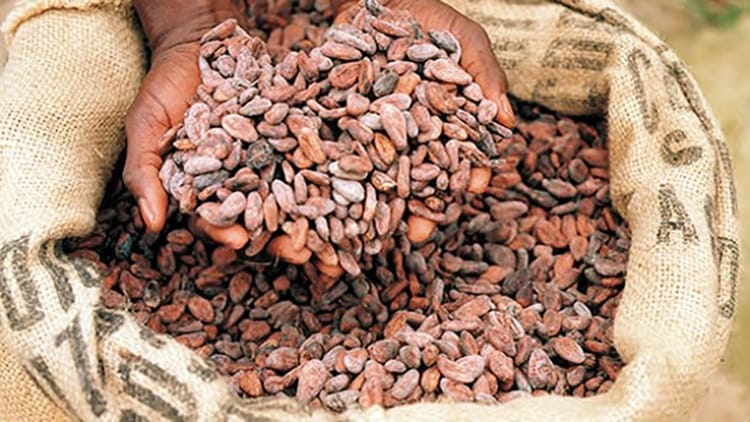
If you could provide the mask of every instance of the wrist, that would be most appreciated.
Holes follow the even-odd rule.
[[[233,0],[132,0],[153,55],[183,44],[197,43],[204,34],[213,27],[227,19],[234,18],[241,21],[242,15],[237,1]]]

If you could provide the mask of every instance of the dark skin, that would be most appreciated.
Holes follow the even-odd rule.
[[[162,163],[159,141],[165,131],[181,121],[200,82],[200,73],[198,67],[199,41],[202,35],[217,24],[232,17],[243,23],[243,13],[236,0],[134,0],[133,3],[148,41],[151,53],[151,66],[126,118],[127,150],[126,162],[123,175],[125,183],[136,199],[147,230],[156,233],[164,229],[168,199],[157,173]],[[391,9],[409,11],[426,30],[436,29],[452,31],[464,47],[463,56],[460,63],[482,88],[485,96],[500,105],[496,121],[507,126],[514,126],[515,119],[508,100],[506,76],[492,53],[491,44],[486,32],[477,24],[439,0],[387,0],[380,3]],[[218,242],[236,249],[242,248],[248,241],[247,231],[239,224],[225,228],[212,227],[200,218],[194,218],[191,223],[195,229],[206,234]],[[336,21],[345,20],[357,2],[349,0],[333,2],[337,15]]]

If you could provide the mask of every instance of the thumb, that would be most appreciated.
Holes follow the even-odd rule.
[[[156,114],[142,93],[136,99],[126,119],[127,148],[126,159],[123,175],[124,182],[136,199],[141,215],[148,231],[154,233],[161,231],[165,224],[167,204],[167,197],[158,175],[162,162],[158,144],[158,140],[170,126],[164,118]]]
[[[123,176],[126,185],[136,198],[144,222],[149,232],[155,233],[161,231],[165,224],[167,213],[167,196],[159,178],[159,170],[162,164],[162,147],[169,147],[160,145],[167,131],[182,120],[192,95],[200,83],[200,72],[198,68],[198,45],[195,43],[176,46],[156,56],[139,92],[125,119],[125,129],[128,139],[128,148]]]
[[[197,64],[197,47],[194,51],[180,51],[169,53],[155,59],[151,69],[144,80],[143,84],[126,117],[125,127],[127,138],[127,150],[123,178],[126,185],[136,198],[143,219],[148,231],[153,233],[161,231],[165,224],[168,198],[159,178],[159,170],[162,164],[162,146],[160,142],[167,131],[183,118],[192,92],[195,92],[200,82],[200,76]]]

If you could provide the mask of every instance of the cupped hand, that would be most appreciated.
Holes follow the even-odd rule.
[[[162,162],[162,155],[169,146],[160,142],[165,133],[181,121],[201,81],[198,64],[199,42],[203,34],[219,23],[230,18],[241,20],[243,14],[232,0],[207,0],[193,1],[171,0],[134,0],[134,5],[151,50],[151,64],[140,90],[128,112],[125,124],[127,139],[126,161],[123,176],[125,184],[135,197],[147,230],[153,233],[160,232],[165,225],[168,199],[158,175]],[[240,226],[229,228],[216,228],[199,219],[194,222],[195,228],[216,240],[235,248],[241,248],[247,241],[247,232]]]
[[[484,97],[494,102],[499,107],[495,119],[499,123],[510,128],[514,126],[516,121],[507,94],[507,78],[492,51],[491,42],[485,30],[478,24],[448,5],[438,0],[381,0],[379,4],[393,11],[408,11],[420,25],[425,32],[432,30],[446,31],[452,33],[462,46],[462,56],[459,64],[468,72],[482,89]],[[417,243],[427,240],[437,226],[434,221],[418,216],[411,215],[407,221],[407,236],[411,242]],[[356,0],[333,0],[333,6],[336,11],[335,23],[351,21],[361,3]],[[474,184],[485,186],[491,176],[489,169],[472,169],[469,191]]]
[[[498,107],[496,121],[507,127],[513,127],[515,123],[515,117],[507,96],[507,78],[492,51],[491,42],[485,30],[478,24],[448,5],[438,0],[381,0],[379,4],[393,11],[401,10],[409,12],[422,27],[425,32],[432,30],[448,31],[456,37],[462,46],[463,53],[459,64],[468,72],[481,87],[485,98],[496,103]],[[333,5],[336,11],[336,22],[345,22],[352,18],[352,14],[360,3],[355,0],[334,0]]]

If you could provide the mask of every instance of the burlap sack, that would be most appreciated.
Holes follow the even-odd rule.
[[[739,254],[736,225],[736,202],[730,158],[719,127],[684,65],[659,39],[604,0],[450,0],[453,5],[485,26],[493,41],[493,49],[507,71],[513,95],[570,114],[606,114],[609,128],[612,194],[617,209],[629,222],[633,235],[626,285],[615,324],[615,344],[627,365],[609,393],[586,399],[550,397],[517,400],[503,406],[428,404],[350,412],[343,416],[308,412],[289,401],[239,401],[217,374],[185,347],[136,325],[127,314],[105,310],[98,305],[99,275],[90,266],[62,255],[58,240],[90,231],[107,176],[121,147],[123,116],[142,75],[143,51],[126,3],[51,0],[36,2],[17,12],[5,25],[11,39],[10,60],[1,80],[0,122],[0,323],[10,356],[0,348],[0,411],[4,420],[57,420],[63,411],[82,420],[221,420],[494,421],[682,420],[702,393],[724,350],[733,313]]]

